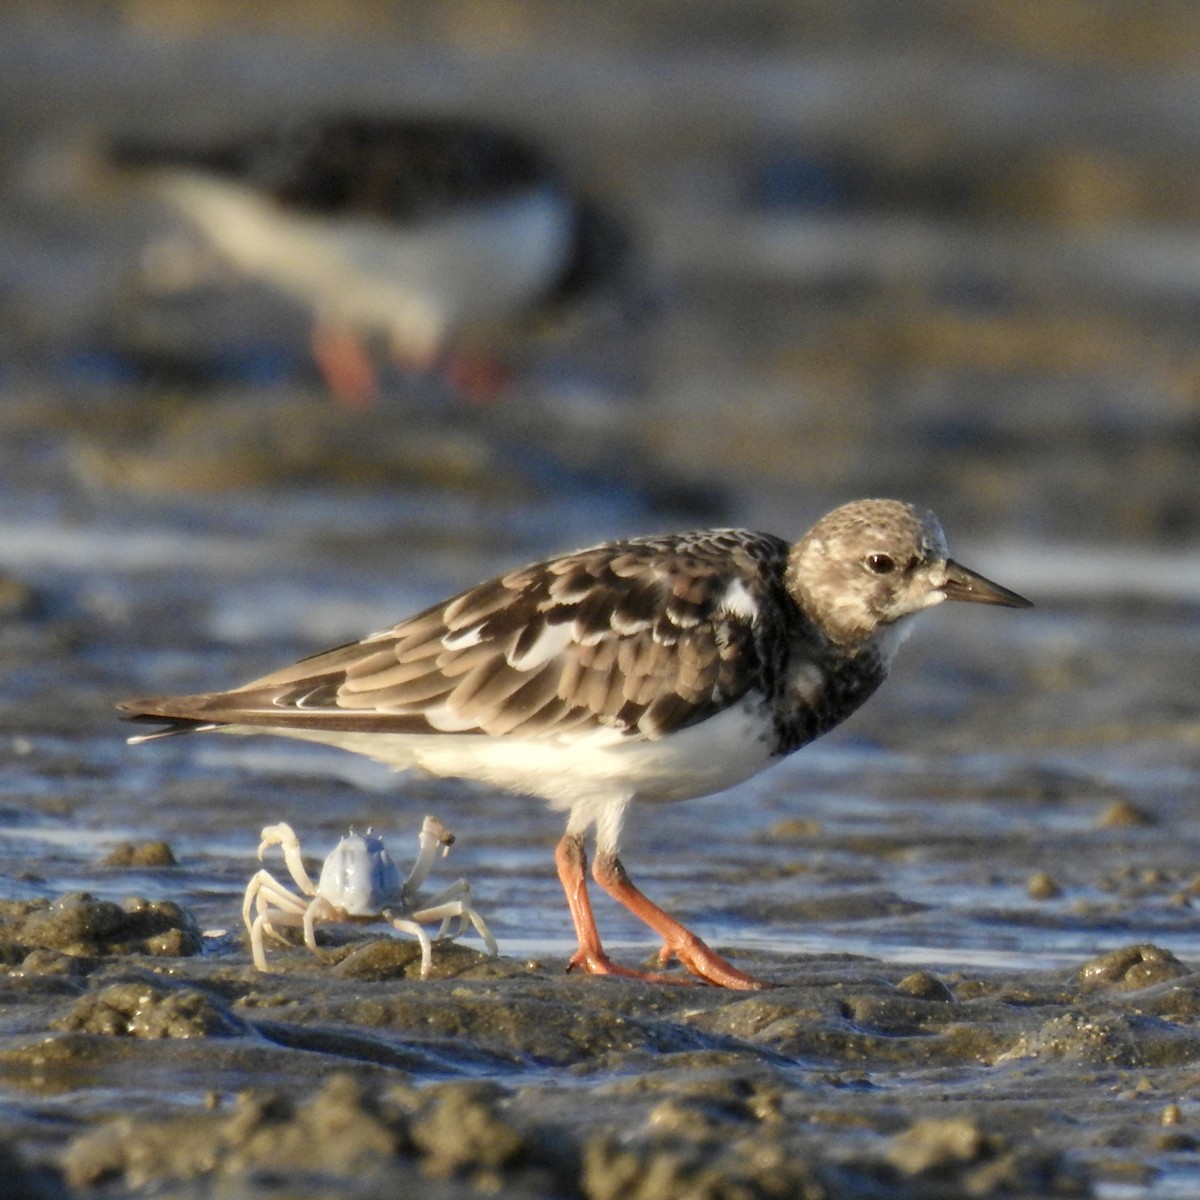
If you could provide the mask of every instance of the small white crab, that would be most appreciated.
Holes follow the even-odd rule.
[[[263,828],[258,854],[260,861],[268,847],[280,845],[291,877],[304,896],[296,896],[264,867],[251,878],[244,897],[243,917],[250,935],[254,964],[261,971],[269,971],[264,948],[264,934],[280,938],[275,926],[302,927],[306,946],[320,957],[314,930],[319,923],[388,921],[396,929],[416,936],[422,951],[421,978],[427,978],[431,968],[431,939],[419,923],[441,921],[437,939],[458,937],[471,923],[493,957],[498,955],[497,945],[481,916],[470,903],[470,885],[462,878],[432,897],[418,893],[434,863],[439,847],[444,857],[455,838],[437,818],[425,816],[419,836],[419,851],[415,864],[405,881],[379,836],[371,832],[345,836],[324,861],[318,882],[314,884],[303,864],[299,841],[289,824],[281,823]],[[451,926],[457,919],[459,927],[451,933]]]

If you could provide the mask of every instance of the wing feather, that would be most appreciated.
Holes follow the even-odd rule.
[[[344,709],[353,709],[362,705],[381,712],[420,712],[423,707],[434,702],[440,702],[448,698],[454,686],[454,681],[438,672],[428,672],[417,679],[402,684],[376,688],[354,694],[347,694],[344,684],[338,686],[334,694],[333,706]]]
[[[431,659],[436,659],[443,651],[444,647],[439,640],[414,640],[410,637],[397,640],[395,647],[395,657],[397,661],[403,664],[420,662]]]
[[[495,736],[505,735],[528,721],[540,726],[546,722],[547,709],[558,701],[556,694],[556,679],[551,671],[543,669],[522,682],[520,686],[504,697],[504,701],[484,716],[480,723],[483,732]]]
[[[512,670],[503,655],[492,655],[461,680],[446,699],[450,707],[465,716],[474,714],[485,730],[489,716],[502,710],[504,706],[530,679],[529,673]]]
[[[380,659],[377,665],[374,655],[370,663],[366,660],[360,664],[352,664],[344,674],[342,686],[347,693],[368,692],[377,689],[402,686],[426,675],[430,668],[428,659],[399,663],[394,653]]]
[[[716,530],[709,533],[618,542],[534,564],[479,585],[359,643],[328,651],[227,693],[129,702],[126,710],[182,721],[386,732],[473,732],[496,736],[517,731],[526,738],[549,738],[569,730],[615,728],[632,737],[655,738],[704,719],[754,690],[766,692],[763,645],[784,645],[788,639],[776,626],[791,620],[783,581],[788,545],[768,535]],[[737,588],[738,605],[722,603]]]
[[[594,640],[583,640],[587,636],[576,633],[576,652],[582,664],[590,670],[606,674],[616,665],[619,657],[619,649],[622,639],[610,635]],[[638,644],[634,638],[634,645]]]

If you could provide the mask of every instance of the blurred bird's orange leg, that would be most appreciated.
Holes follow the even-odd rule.
[[[311,342],[313,356],[320,372],[336,401],[347,409],[362,410],[372,406],[379,393],[377,374],[363,343],[352,331],[342,326],[318,323],[314,326]]]
[[[484,406],[495,402],[511,382],[511,372],[498,358],[479,352],[474,353],[464,351],[447,353],[441,361],[441,373],[455,391],[469,403]]]
[[[655,982],[679,983],[684,981],[662,974],[641,972],[615,964],[603,950],[595,923],[586,884],[587,860],[582,837],[566,833],[557,845],[555,856],[559,877],[565,892],[578,940],[578,949],[568,963],[567,972],[579,967],[589,974],[612,975],[644,979]]]
[[[665,944],[659,958],[665,966],[673,956],[693,974],[713,985],[740,990],[754,990],[773,986],[734,967],[709,947],[698,937],[647,898],[631,881],[616,855],[598,854],[593,867],[593,877],[602,888],[663,938]]]

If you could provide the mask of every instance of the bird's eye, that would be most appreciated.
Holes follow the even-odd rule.
[[[890,574],[895,568],[895,560],[890,556],[883,553],[873,553],[866,556],[865,563],[869,570],[880,575]]]

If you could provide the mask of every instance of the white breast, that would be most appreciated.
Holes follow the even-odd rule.
[[[769,721],[758,704],[738,704],[701,723],[656,740],[637,740],[610,729],[536,740],[463,733],[416,735],[388,733],[359,733],[224,725],[220,731],[241,734],[269,733],[337,746],[366,756],[398,770],[419,769],[435,775],[476,780],[509,791],[541,797],[557,810],[565,811],[627,799],[651,802],[684,800],[718,792],[755,775],[771,763]]]

